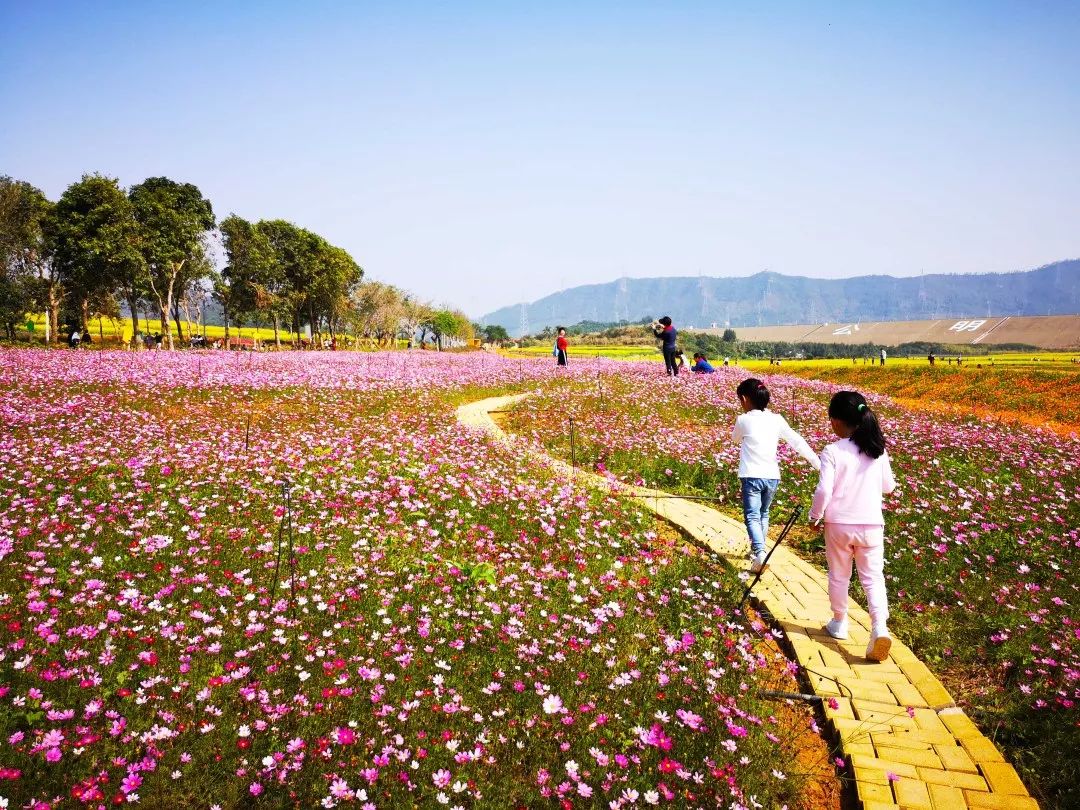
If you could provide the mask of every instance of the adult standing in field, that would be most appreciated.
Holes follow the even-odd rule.
[[[662,343],[661,348],[664,359],[666,372],[670,376],[678,376],[677,356],[678,350],[676,345],[677,331],[674,327],[671,318],[665,315],[657,320],[658,328],[654,327],[655,333]]]
[[[557,365],[565,367],[568,365],[568,342],[565,328],[559,327],[557,331],[557,336],[555,346],[555,353]]]
[[[886,361],[887,355],[886,349],[882,348],[880,351],[880,362],[881,366],[884,366]]]
[[[883,495],[894,492],[896,485],[879,422],[863,396],[854,391],[840,391],[833,396],[828,408],[831,425],[839,440],[828,445],[821,454],[819,482],[814,493],[809,519],[816,525],[824,521],[830,604],[833,614],[825,629],[831,637],[842,640],[848,637],[848,592],[853,560],[866,596],[871,622],[871,638],[865,654],[868,660],[882,661],[887,657],[892,643],[886,623],[889,615],[884,577],[884,524],[882,506]]]
[[[738,474],[740,480],[744,518],[750,543],[751,572],[756,574],[764,569],[770,508],[779,484],[780,473],[777,455],[778,443],[781,438],[793,448],[817,470],[821,468],[818,457],[803,438],[789,426],[784,417],[767,409],[770,399],[770,391],[760,379],[750,378],[739,384],[736,393],[744,413],[737,418],[732,433],[732,440],[741,447]]]

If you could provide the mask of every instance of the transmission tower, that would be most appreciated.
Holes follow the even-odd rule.
[[[526,303],[520,303],[520,321],[519,326],[520,332],[520,336],[523,337],[529,334],[529,325],[527,307]]]

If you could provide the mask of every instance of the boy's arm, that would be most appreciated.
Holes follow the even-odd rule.
[[[895,491],[897,487],[896,481],[891,467],[891,463],[887,452],[883,457],[884,464],[882,474],[882,492],[887,495]]]
[[[809,520],[813,523],[822,520],[830,500],[835,480],[835,463],[830,449],[826,447],[822,452],[819,462],[819,481],[813,495],[809,516]]]
[[[745,436],[745,432],[744,430],[742,416],[741,416],[736,419],[733,427],[731,436],[734,443],[740,443]]]
[[[821,461],[813,451],[803,437],[791,428],[784,418],[781,415],[781,425],[780,436],[816,469],[820,469],[821,465]]]

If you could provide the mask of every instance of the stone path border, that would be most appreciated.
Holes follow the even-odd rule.
[[[907,647],[894,639],[890,655],[884,662],[869,662],[863,657],[869,640],[869,616],[853,603],[849,612],[849,641],[837,641],[825,634],[822,623],[831,616],[825,574],[783,547],[779,547],[753,594],[757,604],[777,621],[800,665],[806,669],[812,690],[824,699],[826,716],[852,766],[859,801],[865,810],[1039,810],[1015,770],[959,707],[930,670]],[[549,465],[586,485],[618,490],[709,546],[735,570],[747,568],[747,542],[742,524],[700,503],[673,498],[661,491],[624,485],[579,469],[540,453]],[[490,416],[531,395],[527,394],[487,399],[458,407],[458,422],[483,430],[516,452],[522,452],[522,443],[507,435]]]

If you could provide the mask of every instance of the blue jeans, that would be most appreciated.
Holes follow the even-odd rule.
[[[748,533],[753,554],[765,553],[766,543],[769,521],[769,510],[779,484],[779,479],[749,478],[740,478],[744,520]]]

